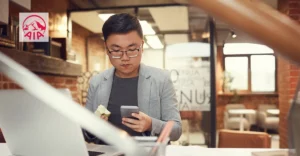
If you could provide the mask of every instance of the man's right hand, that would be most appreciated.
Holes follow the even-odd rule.
[[[108,117],[105,115],[101,115],[100,118],[102,118],[104,120],[108,121]]]

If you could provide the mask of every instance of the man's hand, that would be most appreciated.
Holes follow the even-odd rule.
[[[108,117],[105,115],[101,115],[100,118],[102,118],[104,120],[108,121]]]
[[[126,126],[137,132],[142,132],[140,133],[151,130],[152,128],[152,121],[151,117],[150,117],[142,112],[139,112],[139,114],[134,113],[131,115],[139,120],[128,118],[122,118],[122,123]]]

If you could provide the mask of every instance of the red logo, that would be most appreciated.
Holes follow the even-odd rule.
[[[47,26],[45,21],[41,16],[37,15],[29,15],[23,22],[22,27],[24,34],[24,38],[26,38],[30,40],[39,40],[45,36],[45,34]]]

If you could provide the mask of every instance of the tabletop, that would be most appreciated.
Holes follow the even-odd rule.
[[[166,156],[200,156],[198,155],[205,156],[216,156],[220,155],[225,156],[253,156],[252,153],[255,152],[264,152],[266,151],[279,153],[277,152],[284,152],[288,153],[286,149],[256,149],[246,148],[248,149],[240,148],[206,148],[198,146],[188,146],[169,145],[166,149]],[[2,143],[0,143],[0,155],[3,156],[11,156],[11,154],[6,144]],[[102,145],[93,145],[88,148],[93,149],[95,149],[92,151],[99,150],[106,150],[106,147]],[[104,152],[102,151],[97,151],[100,152]],[[108,149],[110,148],[112,147],[108,147]]]
[[[257,112],[255,110],[251,109],[231,109],[227,111],[231,114],[254,114]]]

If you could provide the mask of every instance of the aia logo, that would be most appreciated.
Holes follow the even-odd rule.
[[[48,28],[48,13],[20,13],[20,31],[23,31],[21,32],[20,33],[20,42],[47,42],[49,41]]]

